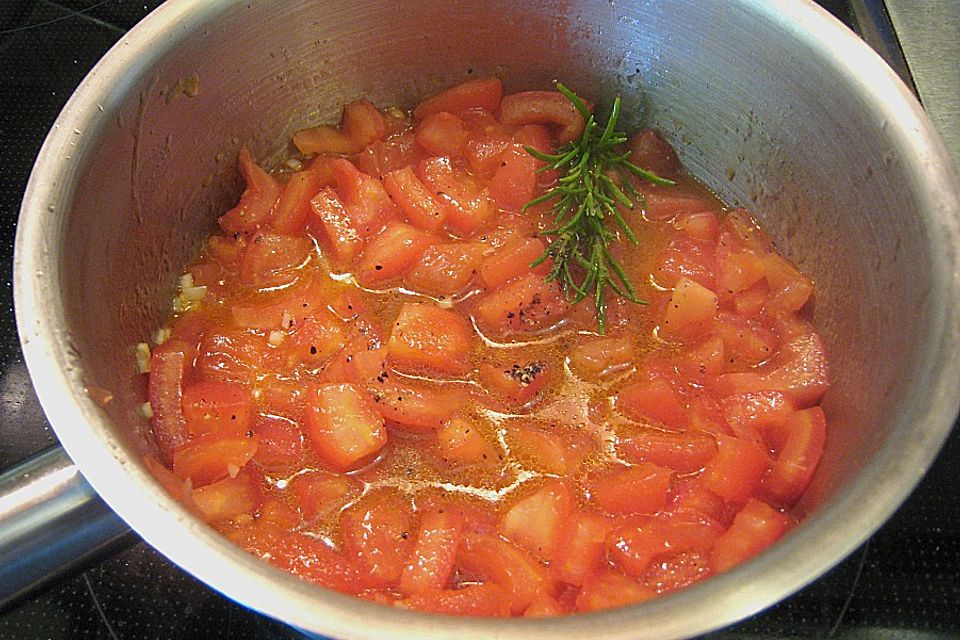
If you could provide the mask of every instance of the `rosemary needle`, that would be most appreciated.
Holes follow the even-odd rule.
[[[527,145],[526,151],[546,164],[540,171],[558,170],[561,174],[554,187],[525,205],[524,210],[541,203],[554,201],[550,211],[555,221],[555,226],[542,232],[544,236],[552,236],[552,241],[541,256],[531,264],[533,268],[552,258],[552,267],[545,280],[558,282],[568,298],[575,304],[591,296],[596,306],[599,333],[604,334],[606,327],[606,288],[634,303],[647,304],[639,298],[623,267],[610,252],[609,244],[617,239],[615,230],[608,227],[606,218],[611,217],[627,239],[636,245],[637,239],[621,212],[620,207],[632,210],[639,195],[628,180],[617,183],[610,175],[631,173],[657,185],[676,185],[673,181],[641,168],[629,161],[630,152],[621,148],[628,136],[616,130],[621,108],[621,97],[617,95],[605,124],[601,125],[579,97],[562,83],[556,81],[556,88],[574,105],[586,122],[581,137],[560,147],[555,154],[545,154]]]

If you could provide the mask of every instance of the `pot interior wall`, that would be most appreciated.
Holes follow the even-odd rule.
[[[878,451],[911,402],[925,356],[919,345],[931,316],[929,234],[920,212],[921,198],[902,180],[898,141],[888,137],[869,100],[837,83],[842,74],[828,52],[803,49],[808,43],[799,32],[793,40],[771,35],[777,21],[760,6],[722,1],[681,1],[533,0],[529,2],[274,2],[263,0],[247,3],[214,2],[162,36],[152,59],[131,60],[126,86],[101,98],[102,111],[77,150],[87,159],[70,213],[51,242],[63,244],[60,278],[76,365],[87,384],[110,390],[115,400],[103,409],[114,426],[100,426],[126,455],[138,453],[145,423],[136,410],[144,398],[143,379],[134,373],[131,349],[164,321],[176,276],[241,188],[233,162],[242,143],[268,163],[285,155],[290,133],[318,122],[337,122],[339,105],[363,95],[380,105],[412,106],[418,97],[467,78],[498,75],[510,89],[547,88],[556,77],[605,107],[616,92],[622,93],[634,123],[660,128],[675,145],[690,170],[731,204],[745,205],[758,214],[780,247],[819,283],[816,317],[832,358],[834,384],[826,401],[831,424],[827,453],[806,502],[812,508],[833,497]],[[222,10],[215,25],[200,22]],[[172,3],[184,12],[191,3]]]

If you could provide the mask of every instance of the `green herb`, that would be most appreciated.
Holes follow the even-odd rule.
[[[561,175],[555,186],[543,195],[528,202],[524,210],[541,203],[555,200],[550,212],[554,217],[556,226],[541,233],[553,237],[551,244],[531,266],[535,267],[552,257],[552,266],[546,281],[557,281],[570,300],[575,304],[590,296],[596,304],[599,332],[604,334],[606,327],[606,305],[605,292],[608,287],[618,295],[634,303],[647,304],[638,298],[634,288],[622,266],[611,253],[609,245],[618,238],[615,229],[608,228],[606,221],[608,215],[615,220],[624,237],[636,245],[637,239],[618,207],[633,210],[640,196],[626,177],[631,173],[657,185],[675,185],[673,181],[638,167],[629,161],[630,152],[620,146],[628,140],[627,135],[616,130],[622,101],[617,95],[605,125],[601,125],[579,97],[558,81],[555,87],[568,98],[585,120],[585,128],[580,138],[564,145],[554,154],[545,154],[529,146],[525,147],[528,153],[547,163],[540,171],[558,170]],[[611,176],[624,177],[619,184]]]

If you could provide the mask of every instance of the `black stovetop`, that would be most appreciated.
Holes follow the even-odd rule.
[[[67,98],[95,62],[121,35],[160,2],[125,0],[0,0],[0,197],[0,307],[6,311],[0,315],[0,471],[56,442],[41,412],[20,353],[12,305],[12,256],[16,217],[29,172],[44,137]],[[771,609],[732,628],[708,636],[711,640],[804,638],[935,640],[960,637],[960,495],[955,488],[955,470],[960,467],[960,430],[955,430],[928,476],[895,516],[859,550],[815,583]],[[236,639],[293,638],[295,633],[230,601],[181,571],[132,534],[125,550],[78,574],[71,575],[0,611],[0,639],[175,639],[201,636]],[[856,28],[854,13],[846,1],[821,0],[821,4]]]

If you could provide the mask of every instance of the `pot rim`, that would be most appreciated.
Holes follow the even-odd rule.
[[[169,0],[126,34],[94,68],[67,103],[43,145],[26,190],[18,223],[14,265],[14,297],[22,350],[43,407],[62,444],[103,499],[148,542],[181,567],[234,600],[304,630],[349,638],[384,639],[415,633],[419,638],[570,637],[585,634],[607,638],[680,638],[726,626],[762,610],[813,581],[859,546],[894,512],[923,476],[950,432],[960,400],[960,259],[960,189],[946,150],[915,96],[866,44],[810,0],[740,0],[742,7],[761,14],[837,66],[849,85],[889,119],[888,133],[905,149],[905,169],[916,179],[928,219],[930,248],[936,268],[931,290],[937,312],[919,380],[927,381],[928,394],[903,411],[894,434],[859,477],[790,534],[791,545],[778,544],[751,562],[683,591],[642,604],[604,612],[540,620],[466,619],[395,610],[309,585],[249,555],[194,518],[161,489],[141,465],[131,465],[103,414],[86,393],[66,327],[59,283],[59,250],[49,245],[73,204],[72,193],[104,119],[125,92],[115,88],[134,86],[171,49],[238,2],[231,0]]]

